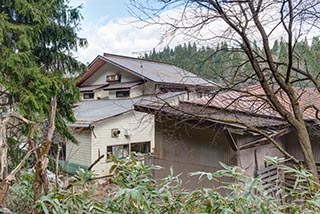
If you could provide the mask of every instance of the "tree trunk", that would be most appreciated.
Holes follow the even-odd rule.
[[[301,127],[297,127],[296,131],[298,139],[298,141],[302,150],[302,151],[304,158],[305,163],[308,169],[310,170],[314,177],[314,181],[318,183],[319,183],[319,180],[318,173],[314,157],[312,150],[312,147],[310,139],[309,134],[306,127],[304,123],[299,126]]]
[[[8,173],[7,160],[7,153],[8,147],[7,149],[6,134],[6,123],[8,119],[9,118],[7,118],[3,120],[2,121],[0,117],[0,146],[1,166],[1,175],[0,180],[1,178],[0,197],[0,206],[1,208],[5,208],[6,206],[6,200],[8,189],[10,184],[6,179]]]
[[[46,140],[41,149],[39,155],[38,160],[36,160],[35,169],[35,179],[33,187],[34,191],[34,204],[39,200],[43,192],[48,195],[49,189],[49,185],[46,170],[47,170],[49,159],[48,161],[48,156],[52,142],[55,126],[55,120],[57,104],[56,97],[51,98],[51,106],[49,123],[48,127]],[[36,209],[33,209],[33,213],[37,213]]]
[[[6,208],[6,204],[7,194],[9,187],[12,184],[6,180],[2,180],[2,182],[0,184],[1,185],[0,188],[0,208]]]
[[[58,183],[59,176],[59,166],[60,152],[62,148],[60,143],[58,143],[58,147],[56,157],[56,161],[55,166],[56,164],[55,175],[55,182],[57,191],[59,191],[59,181]]]
[[[35,167],[35,180],[33,185],[34,191],[34,203],[36,203],[40,198],[43,192],[46,194],[48,194],[49,190],[49,186],[46,170],[47,170],[48,162],[49,162],[47,157],[44,157],[36,162]]]

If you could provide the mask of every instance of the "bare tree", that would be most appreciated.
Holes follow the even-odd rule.
[[[293,127],[303,154],[305,163],[314,176],[315,181],[319,182],[318,175],[309,134],[304,119],[303,114],[306,109],[299,103],[299,96],[294,89],[294,85],[313,85],[320,92],[319,72],[309,72],[306,62],[295,63],[295,51],[296,45],[301,39],[311,35],[318,26],[320,12],[319,7],[320,1],[314,0],[307,1],[297,0],[233,0],[159,0],[156,5],[151,1],[144,2],[136,0],[132,0],[133,12],[142,20],[150,24],[158,24],[167,26],[167,30],[164,36],[173,36],[182,35],[195,41],[203,41],[208,44],[223,40],[233,45],[237,51],[241,51],[245,54],[252,69],[251,73],[247,74],[245,78],[224,86],[229,89],[233,88],[240,83],[245,83],[249,81],[254,81],[261,86],[266,96],[266,102],[275,110]],[[272,44],[275,39],[283,36],[287,44],[287,58],[281,61],[272,53]],[[290,110],[282,102],[277,94],[280,89],[288,98]],[[160,13],[175,8],[175,14],[171,16],[168,12],[164,15]],[[279,90],[273,90],[274,83],[278,86]],[[316,106],[309,106],[315,109]]]
[[[57,101],[56,97],[52,97],[54,98],[51,98],[50,111],[49,123],[48,125],[45,142],[42,145],[38,154],[36,155],[35,156],[36,160],[35,167],[35,180],[33,185],[34,191],[34,202],[35,204],[37,200],[39,200],[42,195],[43,190],[46,195],[49,193],[49,184],[47,176],[47,170],[49,161],[48,157],[50,149],[52,144],[52,140],[55,128],[55,124],[57,105]],[[37,213],[36,208],[35,210],[34,208],[33,213]]]
[[[15,181],[16,177],[19,172],[25,165],[29,157],[33,154],[35,161],[35,171],[34,194],[34,203],[42,196],[42,193],[48,194],[49,190],[49,185],[46,171],[48,167],[49,160],[48,159],[49,151],[51,147],[53,134],[55,129],[55,125],[56,113],[57,106],[56,97],[51,98],[51,106],[50,116],[47,129],[44,133],[46,135],[44,143],[38,144],[34,143],[34,133],[40,124],[29,120],[14,112],[8,113],[2,118],[0,118],[0,164],[1,168],[0,185],[0,208],[6,208],[6,203],[7,195],[10,185]],[[20,127],[24,124],[27,124],[30,130],[28,136],[25,136],[27,142],[29,146],[28,150],[23,157],[16,166],[14,166],[13,170],[9,171],[8,162],[8,143],[7,141],[8,137],[12,137],[12,133],[7,133],[10,128],[10,124],[19,121],[19,123],[16,127]],[[35,208],[32,212],[36,213]],[[14,132],[19,132],[18,128],[16,131]]]
[[[32,153],[36,151],[36,147],[30,149],[24,156],[20,161],[18,165],[10,172],[9,173],[8,166],[8,155],[7,134],[8,126],[9,122],[13,120],[17,120],[21,121],[26,124],[32,125],[35,123],[32,121],[28,120],[21,116],[15,113],[9,113],[7,116],[2,119],[0,119],[0,154],[1,160],[0,164],[1,166],[0,189],[0,208],[2,208],[6,207],[6,200],[8,191],[10,186],[15,179],[17,174],[24,165],[28,158]]]

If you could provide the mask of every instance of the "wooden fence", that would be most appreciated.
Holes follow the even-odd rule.
[[[284,171],[277,166],[279,165],[271,164],[266,164],[264,168],[263,168],[258,171],[258,175],[260,176],[262,183],[262,185],[264,189],[266,192],[274,197],[278,197],[282,198],[282,193],[278,191],[281,190],[285,182],[285,178]]]
[[[279,165],[275,164],[267,164],[266,162],[265,166],[258,171],[258,176],[260,176],[264,190],[269,194],[280,199],[281,201],[283,198],[284,192],[285,192],[287,188],[292,188],[296,185],[297,177],[295,173],[285,172]],[[294,169],[299,169],[296,167],[298,166],[293,163],[289,161],[280,163],[281,165],[285,165]],[[294,188],[300,188],[301,190],[306,189],[308,189],[308,184],[304,182],[299,181],[299,186]],[[320,161],[316,163],[317,166],[319,176],[320,174]],[[301,163],[303,164],[302,160]]]

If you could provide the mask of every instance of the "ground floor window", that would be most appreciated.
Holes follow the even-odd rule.
[[[119,159],[125,158],[129,156],[130,152],[139,153],[145,154],[150,152],[150,141],[146,142],[140,142],[128,144],[111,146],[107,146],[106,149],[107,156],[106,159],[107,161],[111,161],[112,159],[112,155]]]
[[[150,142],[142,142],[138,143],[132,143],[131,146],[131,152],[142,153],[149,153],[150,151]]]
[[[107,146],[107,160],[111,160],[112,159],[112,155],[116,157],[118,159],[126,158],[129,154],[129,145],[127,144],[123,145],[111,146]]]

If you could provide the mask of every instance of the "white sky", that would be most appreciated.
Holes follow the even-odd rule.
[[[80,36],[88,39],[88,47],[84,49],[80,49],[73,55],[84,63],[90,63],[97,55],[101,55],[104,53],[108,53],[132,56],[138,56],[153,49],[160,50],[170,44],[171,48],[179,43],[183,43],[192,40],[192,38],[186,38],[180,35],[180,36],[175,37],[173,41],[167,39],[163,41],[161,39],[165,31],[158,25],[153,25],[147,26],[140,22],[133,22],[134,19],[128,11],[128,6],[129,0],[70,0],[70,5],[73,6],[83,5],[81,12],[84,18],[81,27]],[[226,28],[225,24],[218,22],[214,22],[207,26],[201,30],[201,35],[195,35],[199,32],[192,32],[191,35],[198,36],[204,40],[220,33]],[[168,19],[178,17],[181,10],[166,10],[161,16],[161,18]],[[272,33],[271,40],[280,39],[282,33],[278,30]],[[274,9],[271,9],[269,14],[265,14],[267,20],[272,19]],[[316,31],[308,35],[315,35],[320,34],[317,28]],[[194,19],[191,19],[179,24],[183,25]],[[252,33],[253,38],[256,33]],[[217,41],[209,40],[213,43]]]
[[[76,6],[83,4],[82,14],[84,18],[81,25],[81,30],[79,36],[87,38],[89,44],[87,48],[78,50],[74,55],[79,60],[85,63],[91,62],[96,56],[105,53],[109,53],[133,56],[138,56],[138,54],[132,54],[138,52],[141,54],[154,48],[161,49],[167,44],[159,44],[160,42],[162,33],[159,26],[152,26],[141,28],[143,24],[139,23],[132,24],[132,18],[127,9],[128,0],[119,0],[115,1],[111,0],[71,0],[69,5]]]

